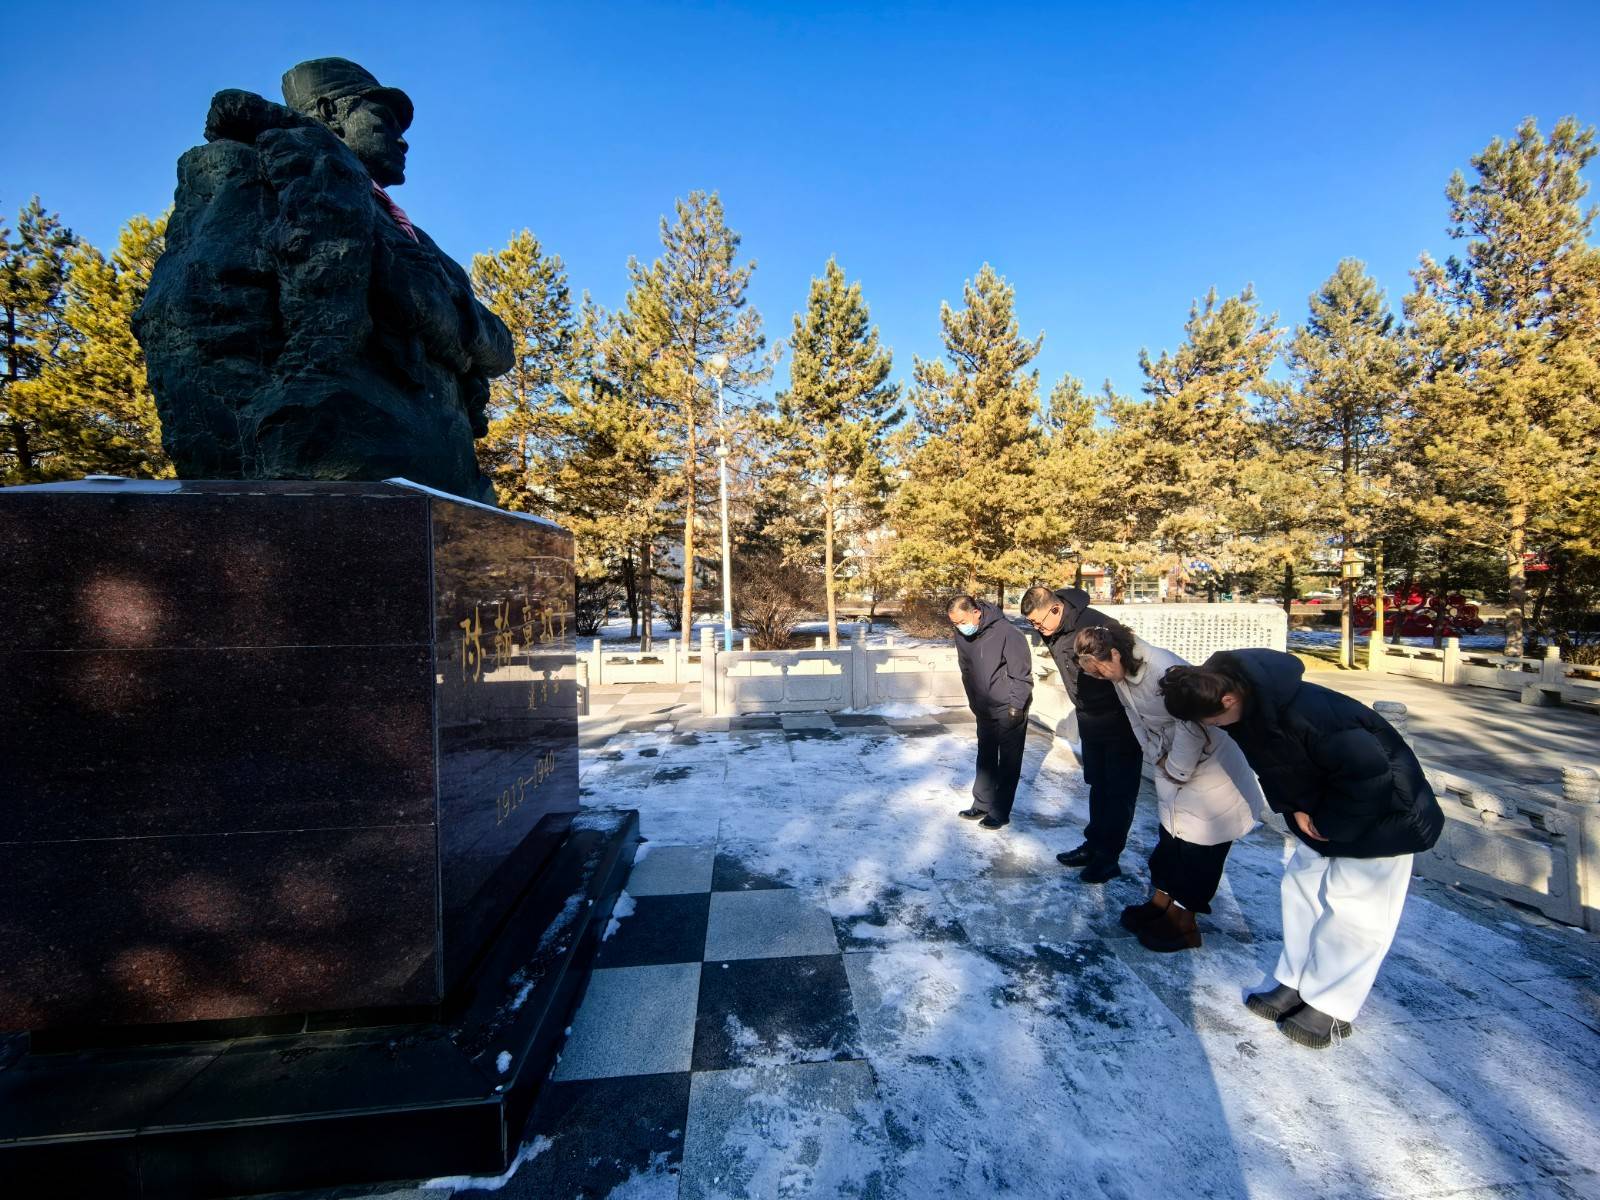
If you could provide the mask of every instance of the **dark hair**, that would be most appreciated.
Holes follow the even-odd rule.
[[[1222,672],[1197,666],[1179,665],[1170,668],[1158,682],[1168,713],[1179,720],[1201,721],[1224,711],[1223,697],[1230,692],[1243,698],[1248,695],[1248,689],[1243,683]]]
[[[947,613],[969,614],[979,612],[979,605],[976,599],[970,594],[959,594],[951,598],[947,608]]]
[[[1058,597],[1047,587],[1043,585],[1033,585],[1025,591],[1021,598],[1020,607],[1021,613],[1025,618],[1057,601]]]
[[[1120,656],[1124,669],[1131,674],[1135,674],[1145,665],[1135,652],[1135,636],[1132,630],[1120,623],[1113,621],[1106,625],[1084,627],[1078,631],[1074,640],[1074,652],[1078,655],[1088,655],[1101,662],[1110,662],[1113,648]]]

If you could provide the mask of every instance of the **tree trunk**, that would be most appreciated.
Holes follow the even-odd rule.
[[[1435,608],[1433,635],[1433,646],[1441,649],[1444,636],[1443,625],[1445,614],[1445,598],[1450,592],[1449,576],[1450,562],[1447,556],[1442,561],[1437,593],[1433,598],[1439,602]]]
[[[835,583],[834,572],[834,504],[831,481],[825,488],[824,499],[825,511],[824,566],[828,638],[829,649],[838,649],[838,636]]]
[[[1383,637],[1383,629],[1385,618],[1386,589],[1383,550],[1383,543],[1381,539],[1376,543],[1374,563],[1375,585],[1374,608],[1374,630],[1380,639]]]
[[[640,553],[640,601],[641,621],[640,630],[641,652],[648,652],[652,647],[653,623],[653,581],[652,540],[647,535],[642,541]]]
[[[693,641],[693,608],[695,536],[695,519],[697,503],[697,430],[691,394],[687,411],[686,493],[684,515],[682,625],[682,638],[685,645]],[[692,378],[689,387],[693,387]]]
[[[622,571],[626,606],[630,620],[630,639],[639,637],[639,621],[638,582],[634,554],[630,551],[623,554]]]
[[[1554,563],[1550,564],[1548,569],[1540,573],[1540,581],[1534,601],[1533,609],[1529,623],[1536,634],[1542,630],[1544,611],[1548,594],[1551,589],[1554,576],[1565,568],[1565,555],[1558,555]],[[1561,631],[1556,631],[1556,640],[1559,644]]]
[[[1285,562],[1280,596],[1283,609],[1287,617],[1292,617],[1292,604],[1295,596],[1294,567],[1292,562]]]
[[[1416,551],[1413,549],[1408,558],[1406,569],[1395,612],[1395,630],[1390,640],[1390,644],[1398,645],[1402,636],[1401,631],[1404,623],[1403,616],[1415,583],[1416,567]]]
[[[1340,584],[1340,641],[1339,664],[1342,669],[1354,669],[1353,618],[1354,581],[1346,577],[1346,563],[1354,536],[1350,528],[1345,528],[1341,533]],[[1345,475],[1348,480],[1348,464]]]
[[[1519,656],[1524,653],[1524,624],[1527,594],[1524,558],[1526,544],[1527,504],[1518,502],[1512,505],[1510,513],[1511,523],[1507,545],[1508,597],[1505,618],[1505,654]]]

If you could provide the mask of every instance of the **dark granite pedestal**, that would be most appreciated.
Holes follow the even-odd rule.
[[[585,812],[572,819],[559,846],[468,981],[460,1006],[444,1019],[275,1035],[27,1053],[19,1038],[8,1062],[6,1039],[0,1036],[0,1195],[40,1200],[190,1200],[447,1175],[498,1176],[516,1158],[521,1134],[583,992],[599,941],[633,861],[639,831],[635,812]]]
[[[519,1127],[466,1111],[507,1106],[485,1031],[523,1026],[495,1015],[519,989],[550,922],[582,899],[569,950],[594,910],[610,910],[601,859],[631,852],[634,824],[577,833],[577,715],[572,537],[554,525],[403,484],[88,482],[0,490],[0,1029],[27,1032],[28,1057],[0,1071],[0,1179],[20,1161],[90,1168],[102,1157],[152,1195],[293,1186],[287,1146],[258,1140],[268,1125],[287,1130],[307,1111],[322,1123],[395,1110],[460,1148],[441,1171],[493,1166]],[[256,1129],[258,1153],[226,1183],[154,1185],[156,1148],[220,1119]],[[429,1154],[405,1122],[387,1118],[397,1175],[414,1174],[404,1153]],[[549,977],[580,988],[585,960],[575,957]],[[387,1177],[350,1162],[335,1178]],[[517,1061],[543,1036],[523,1028]]]

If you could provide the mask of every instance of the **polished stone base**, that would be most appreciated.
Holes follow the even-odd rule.
[[[633,859],[640,833],[635,811],[580,812],[541,875],[521,901],[462,992],[461,1007],[452,1018],[437,1022],[72,1052],[26,1052],[8,1064],[0,1045],[0,1173],[9,1193],[27,1197],[202,1198],[444,1175],[498,1175],[514,1159],[522,1130],[589,978],[590,966]]]
[[[211,1021],[206,1037],[329,1028],[353,1012],[385,1010],[390,1024],[448,1004],[550,848],[534,833],[544,819],[579,808],[572,536],[549,522],[439,495],[403,482],[363,483],[90,480],[0,489],[0,867],[0,1031],[47,1032],[63,1045],[122,1043],[157,1026]]]

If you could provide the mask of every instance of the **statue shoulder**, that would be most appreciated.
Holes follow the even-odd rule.
[[[272,130],[296,128],[321,128],[315,122],[283,105],[268,100],[258,94],[238,89],[226,89],[215,94],[206,118],[205,135],[207,142],[230,141],[253,144],[262,133]]]

